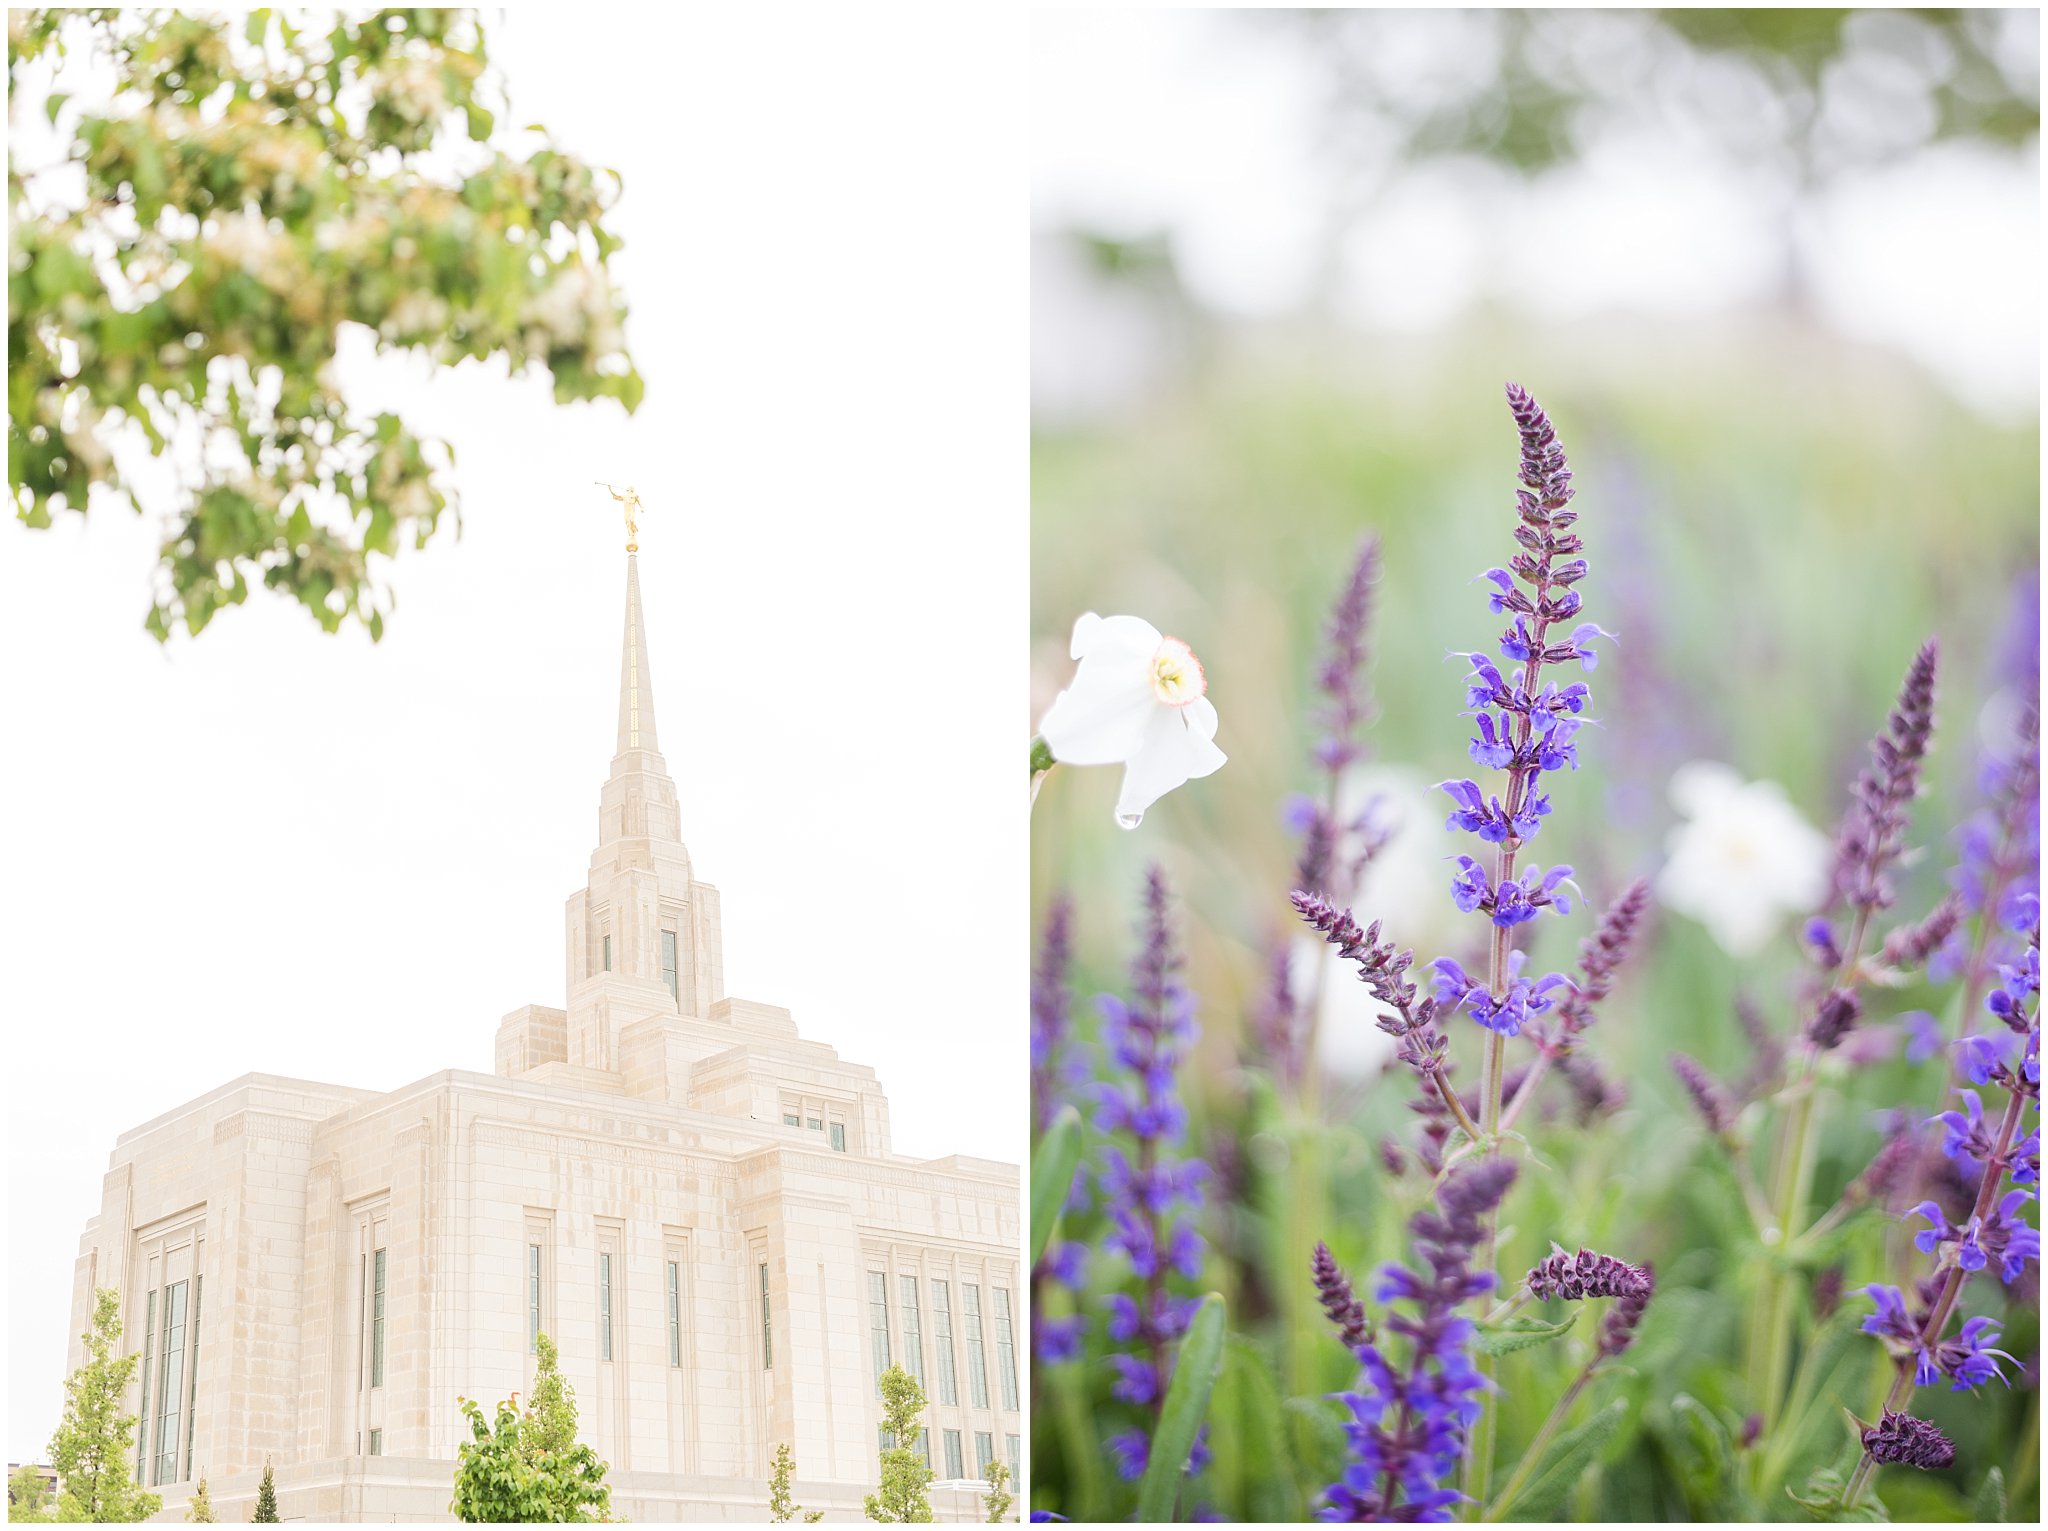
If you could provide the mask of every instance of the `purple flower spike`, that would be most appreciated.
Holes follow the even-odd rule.
[[[1182,963],[1170,917],[1168,888],[1159,867],[1147,872],[1141,950],[1132,967],[1132,998],[1128,1005],[1104,995],[1102,1038],[1119,1075],[1098,1087],[1097,1129],[1126,1137],[1137,1151],[1130,1157],[1115,1143],[1103,1151],[1096,1178],[1110,1227],[1099,1246],[1104,1254],[1126,1258],[1140,1291],[1110,1294],[1106,1326],[1113,1341],[1129,1346],[1129,1353],[1110,1356],[1116,1399],[1149,1412],[1163,1400],[1172,1374],[1174,1349],[1191,1320],[1194,1304],[1168,1293],[1169,1274],[1190,1278],[1198,1273],[1205,1249],[1189,1218],[1200,1204],[1208,1167],[1185,1154],[1186,1112],[1179,1098],[1177,1074],[1196,1037],[1190,997],[1178,978]]]
[[[1444,1485],[1456,1469],[1480,1392],[1486,1385],[1471,1359],[1472,1323],[1457,1314],[1458,1306],[1492,1289],[1492,1275],[1469,1268],[1486,1226],[1516,1173],[1507,1160],[1490,1160],[1453,1169],[1439,1185],[1436,1204],[1410,1220],[1417,1259],[1415,1269],[1391,1265],[1383,1274],[1380,1299],[1409,1305],[1414,1311],[1389,1315],[1380,1335],[1356,1347],[1362,1370],[1356,1390],[1339,1396],[1352,1414],[1344,1429],[1352,1458],[1342,1477],[1328,1488],[1320,1518],[1327,1521],[1442,1521],[1461,1497]],[[1389,1351],[1390,1336],[1405,1340],[1405,1358]]]
[[[1920,789],[1921,772],[1932,735],[1938,645],[1932,638],[1916,653],[1885,731],[1872,740],[1870,762],[1853,786],[1851,803],[1838,828],[1834,877],[1835,895],[1852,909],[1872,912],[1890,907],[1895,897],[1887,873],[1903,851],[1909,805]]]

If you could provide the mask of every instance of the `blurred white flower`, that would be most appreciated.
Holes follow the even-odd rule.
[[[1134,616],[1101,617],[1089,612],[1076,621],[1069,653],[1080,664],[1071,683],[1057,696],[1040,721],[1039,734],[1055,761],[1076,765],[1124,764],[1125,772],[1115,811],[1119,826],[1134,829],[1151,803],[1189,779],[1214,773],[1228,758],[1213,743],[1219,716],[1207,698],[1205,673],[1187,645]]]
[[[1445,861],[1450,846],[1432,782],[1422,771],[1380,762],[1357,766],[1344,774],[1337,814],[1339,822],[1350,823],[1366,812],[1387,839],[1366,869],[1349,903],[1361,925],[1381,920],[1385,938],[1415,951],[1420,965],[1436,954],[1459,951],[1472,926],[1454,907],[1448,890],[1453,870]],[[1296,993],[1313,993],[1316,964],[1326,965],[1316,1035],[1320,1066],[1332,1078],[1363,1079],[1381,1071],[1393,1055],[1395,1042],[1376,1025],[1386,1011],[1358,979],[1356,966],[1319,937],[1309,935],[1297,946],[1293,969]]]
[[[1664,904],[1705,924],[1715,941],[1732,956],[1747,957],[1761,950],[1789,916],[1816,910],[1827,894],[1832,852],[1831,842],[1800,815],[1778,784],[1766,781],[1747,782],[1727,764],[1698,760],[1678,768],[1669,782],[1669,798],[1685,819],[1668,837],[1669,858],[1656,880],[1656,892]]]

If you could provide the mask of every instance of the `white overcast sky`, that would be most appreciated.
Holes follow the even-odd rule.
[[[591,480],[633,481],[645,497],[641,570],[659,727],[698,875],[722,888],[728,991],[791,1008],[801,1031],[880,1071],[898,1153],[1022,1159],[1025,1139],[1025,804],[1020,757],[1027,520],[1023,18],[727,7],[555,12],[534,7],[495,22],[490,51],[511,85],[511,124],[542,121],[574,152],[624,172],[619,263],[647,400],[630,422],[614,405],[553,407],[545,383],[473,368],[434,379],[407,365],[351,368],[350,386],[456,446],[465,535],[395,564],[399,608],[383,643],[323,635],[299,609],[263,594],[166,650],[141,632],[158,530],[151,520],[108,511],[37,534],[0,524],[0,813],[0,1004],[8,1018],[7,1454],[40,1461],[59,1411],[73,1260],[117,1134],[250,1070],[389,1089],[449,1067],[490,1072],[499,1017],[522,1004],[563,1002],[563,900],[582,885],[614,739],[624,572],[619,510]]]

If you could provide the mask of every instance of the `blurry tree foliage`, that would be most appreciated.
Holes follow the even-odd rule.
[[[1609,136],[1649,129],[1704,146],[1777,182],[1786,211],[1787,245],[1799,198],[1832,175],[1885,164],[1941,140],[1970,139],[2016,149],[2039,134],[2038,13],[2014,10],[1730,9],[1456,10],[1322,10],[1273,13],[1311,47],[1327,78],[1332,150],[1352,173],[1371,183],[1399,164],[1459,155],[1485,158],[1533,175],[1576,160]],[[1797,248],[1788,248],[1787,283],[1798,283]]]
[[[605,225],[619,181],[538,139],[521,155],[493,144],[483,29],[468,10],[410,9],[339,15],[262,9],[227,18],[171,10],[10,10],[9,461],[16,516],[33,528],[114,499],[169,515],[148,628],[162,640],[176,626],[194,634],[258,582],[300,601],[329,633],[352,618],[380,637],[391,598],[372,576],[404,540],[423,546],[453,502],[447,445],[415,434],[396,413],[359,414],[341,394],[332,369],[345,325],[361,326],[379,351],[415,351],[439,366],[503,356],[512,372],[545,367],[558,402],[609,397],[634,410],[643,387],[623,344],[624,307],[608,265],[621,242]],[[55,150],[24,166],[17,158],[54,133]]]

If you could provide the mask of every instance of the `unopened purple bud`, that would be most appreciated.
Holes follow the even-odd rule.
[[[1532,1268],[1525,1279],[1532,1295],[1541,1301],[1556,1298],[1574,1301],[1596,1298],[1617,1298],[1645,1292],[1650,1280],[1647,1266],[1639,1268],[1617,1258],[1583,1248],[1573,1253],[1553,1244],[1553,1254]]]
[[[1884,1465],[1904,1465],[1926,1470],[1942,1470],[1952,1465],[1955,1454],[1954,1446],[1938,1428],[1929,1422],[1904,1413],[1886,1410],[1880,1423],[1864,1430],[1861,1437],[1864,1448],[1874,1462]]]
[[[1920,923],[1897,929],[1887,936],[1883,945],[1883,957],[1886,963],[1896,968],[1916,968],[1924,964],[1932,953],[1946,942],[1957,927],[1964,911],[1961,900],[1950,894]]]
[[[1355,1351],[1372,1338],[1372,1327],[1363,1307],[1356,1297],[1349,1279],[1337,1264],[1326,1245],[1320,1242],[1316,1246],[1312,1261],[1312,1273],[1321,1303],[1332,1324],[1338,1329],[1340,1339],[1347,1348]]]
[[[1725,1135],[1733,1123],[1735,1112],[1734,1103],[1724,1088],[1695,1060],[1683,1053],[1674,1053],[1670,1059],[1671,1067],[1685,1088],[1695,1107],[1712,1132],[1718,1136]]]
[[[1610,1358],[1620,1355],[1632,1346],[1640,1323],[1654,1294],[1655,1283],[1653,1266],[1647,1262],[1636,1268],[1640,1279],[1634,1288],[1624,1293],[1610,1306],[1603,1323],[1598,1346],[1599,1354]]]
[[[1860,997],[1854,989],[1838,988],[1829,992],[1822,1000],[1808,1026],[1808,1039],[1818,1051],[1829,1051],[1839,1046],[1854,1028],[1862,1009]]]
[[[1844,1266],[1838,1262],[1818,1272],[1814,1279],[1811,1294],[1813,1314],[1817,1323],[1824,1323],[1839,1307],[1843,1292]]]

